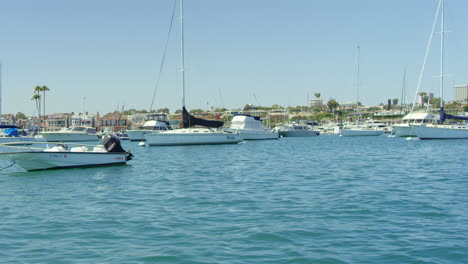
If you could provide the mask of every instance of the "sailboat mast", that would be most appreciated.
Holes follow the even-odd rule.
[[[357,50],[357,81],[356,85],[357,89],[357,105],[359,108],[359,80],[360,82],[359,78],[360,72],[359,65],[360,47],[358,43]]]
[[[2,64],[0,61],[0,126],[2,123]]]
[[[441,54],[440,73],[440,106],[442,109],[443,105],[443,95],[444,75],[444,33],[445,35],[444,28],[444,2],[445,1],[441,0],[441,33],[440,31],[441,37]]]
[[[185,80],[184,53],[184,32],[183,13],[183,0],[180,0],[180,8],[181,24],[180,22],[181,28],[180,27],[181,35],[181,61],[182,81],[182,88],[183,92],[182,97],[182,106],[185,107]]]

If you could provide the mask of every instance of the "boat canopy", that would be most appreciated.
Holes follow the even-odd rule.
[[[185,107],[184,106],[182,110],[183,120],[183,128],[187,128],[198,125],[206,127],[214,128],[218,128],[223,126],[224,122],[220,121],[214,121],[197,118],[189,114]]]
[[[443,107],[441,107],[440,112],[440,122],[442,123],[447,119],[465,120],[468,120],[468,117],[463,116],[459,116],[451,115],[446,113]]]

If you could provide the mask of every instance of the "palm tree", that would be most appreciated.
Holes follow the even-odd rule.
[[[40,118],[41,114],[41,104],[40,97],[41,99],[40,92],[42,91],[42,87],[40,86],[36,86],[34,89],[34,93],[33,100],[36,100],[36,106],[38,111],[38,115]]]
[[[316,98],[320,98],[321,94],[320,93],[316,93],[314,95]]]
[[[36,105],[36,109],[38,112],[38,117],[40,114],[40,98],[41,96],[37,93],[36,93],[32,96],[31,100],[35,100]]]
[[[43,116],[45,116],[45,92],[51,90],[46,86],[45,85],[41,87],[41,91],[43,92]]]

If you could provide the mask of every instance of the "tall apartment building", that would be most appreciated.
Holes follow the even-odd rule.
[[[455,101],[462,103],[468,103],[468,85],[455,85],[454,88],[454,96]]]

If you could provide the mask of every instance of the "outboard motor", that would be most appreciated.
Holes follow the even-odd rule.
[[[126,152],[122,147],[120,141],[120,139],[114,136],[110,135],[104,137],[102,144],[108,152]]]
[[[102,144],[108,152],[113,152],[126,153],[126,161],[128,161],[132,159],[133,158],[133,154],[127,151],[125,151],[121,145],[120,139],[117,137],[113,135],[108,135],[103,138]]]

